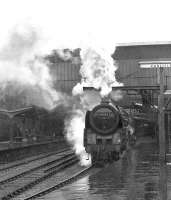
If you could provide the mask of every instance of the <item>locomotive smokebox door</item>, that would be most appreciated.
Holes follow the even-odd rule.
[[[110,134],[115,131],[118,125],[120,118],[118,111],[113,107],[107,103],[102,103],[94,108],[90,114],[90,124],[92,128],[95,132],[97,132],[102,135],[106,135]]]

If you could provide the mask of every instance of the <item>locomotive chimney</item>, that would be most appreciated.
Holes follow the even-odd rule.
[[[109,104],[111,102],[109,96],[104,96],[106,97],[102,97],[101,102],[101,104]]]

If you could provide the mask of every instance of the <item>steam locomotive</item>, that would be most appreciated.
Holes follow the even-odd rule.
[[[134,121],[130,116],[124,109],[109,102],[109,100],[103,99],[101,103],[93,108],[91,111],[86,112],[85,122],[84,137],[84,146],[87,153],[91,154],[92,164],[97,163],[111,162],[119,160],[122,154],[128,147],[131,141],[135,142],[134,132]],[[129,138],[134,138],[133,140],[131,139]]]

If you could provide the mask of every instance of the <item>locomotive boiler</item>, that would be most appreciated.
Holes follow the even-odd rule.
[[[119,160],[121,155],[127,148],[129,144],[129,136],[134,135],[133,123],[133,119],[129,115],[124,109],[113,104],[109,100],[103,99],[101,103],[93,108],[91,111],[87,111],[85,119],[84,140],[84,146],[87,153],[91,155],[92,163],[107,162],[111,162]]]

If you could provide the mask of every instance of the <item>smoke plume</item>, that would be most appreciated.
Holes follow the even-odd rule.
[[[39,41],[40,37],[34,28],[29,26],[25,27],[20,27],[18,26],[13,29],[9,36],[8,40],[4,46],[0,48],[0,100],[1,104],[8,109],[15,109],[13,108],[29,105],[35,105],[44,107],[48,109],[53,108],[62,97],[61,93],[57,93],[54,88],[53,90],[53,85],[49,70],[45,61],[42,57],[43,55],[38,55]],[[14,100],[12,105],[5,105],[1,102],[5,102],[7,98],[9,99],[13,97],[16,97],[18,103],[16,105]],[[18,102],[20,98],[21,102]]]
[[[116,67],[113,64],[112,58],[107,55],[98,53],[92,49],[88,49],[81,52],[81,58],[82,64],[80,72],[82,78],[80,83],[75,86],[72,91],[74,96],[79,97],[79,103],[73,109],[71,118],[66,121],[67,139],[73,144],[75,151],[80,157],[82,165],[87,165],[91,164],[91,161],[85,160],[88,156],[84,148],[83,143],[83,139],[85,123],[85,114],[87,110],[90,110],[100,102],[101,97],[107,96],[112,90],[112,86],[119,86],[120,84],[116,81],[115,76]],[[91,92],[83,92],[83,87],[93,87],[96,89],[100,90],[100,93],[95,91]],[[116,99],[120,99],[121,93],[117,91],[117,92],[110,96]]]
[[[83,133],[84,129],[85,113],[80,109],[74,109],[71,116],[65,121],[65,125],[67,134],[66,137],[69,142],[73,145],[73,149],[74,149],[76,154],[79,156],[80,160],[80,164],[84,166],[91,164],[90,160],[86,159],[88,158],[88,155],[86,155],[85,150],[83,144]]]
[[[16,27],[10,34],[8,40],[4,46],[0,47],[0,106],[7,109],[12,109],[29,105],[35,105],[43,107],[47,109],[51,109],[60,104],[66,104],[71,111],[72,112],[68,112],[68,116],[65,121],[65,127],[67,134],[66,136],[69,142],[73,144],[75,151],[80,157],[82,165],[90,164],[90,160],[86,160],[87,156],[83,145],[83,137],[86,111],[96,105],[99,101],[93,101],[95,98],[91,95],[83,93],[83,86],[90,86],[100,90],[100,96],[106,96],[112,91],[112,85],[118,85],[115,79],[115,73],[116,67],[113,66],[113,62],[111,58],[103,53],[102,54],[92,49],[82,50],[81,53],[81,60],[82,64],[80,72],[82,78],[80,83],[77,84],[73,89],[73,98],[64,98],[67,97],[53,89],[53,81],[49,72],[48,63],[43,59],[44,55],[40,53],[40,37],[36,30],[32,27],[28,26],[29,27]],[[63,50],[56,50],[57,55],[65,62],[79,63],[80,61],[75,54],[78,54],[80,50],[76,52],[67,49]],[[71,105],[72,102],[72,109]]]
[[[104,54],[101,54],[90,48],[81,52],[81,56],[83,65],[81,67],[80,73],[82,77],[81,83],[79,83],[75,86],[73,90],[73,94],[75,95],[83,93],[82,87],[94,87],[95,89],[99,89],[100,91],[101,96],[105,96],[109,94],[112,90],[112,86],[119,86],[120,84],[116,81],[115,76],[115,72],[117,68],[113,65],[113,62],[111,57],[102,52]]]

